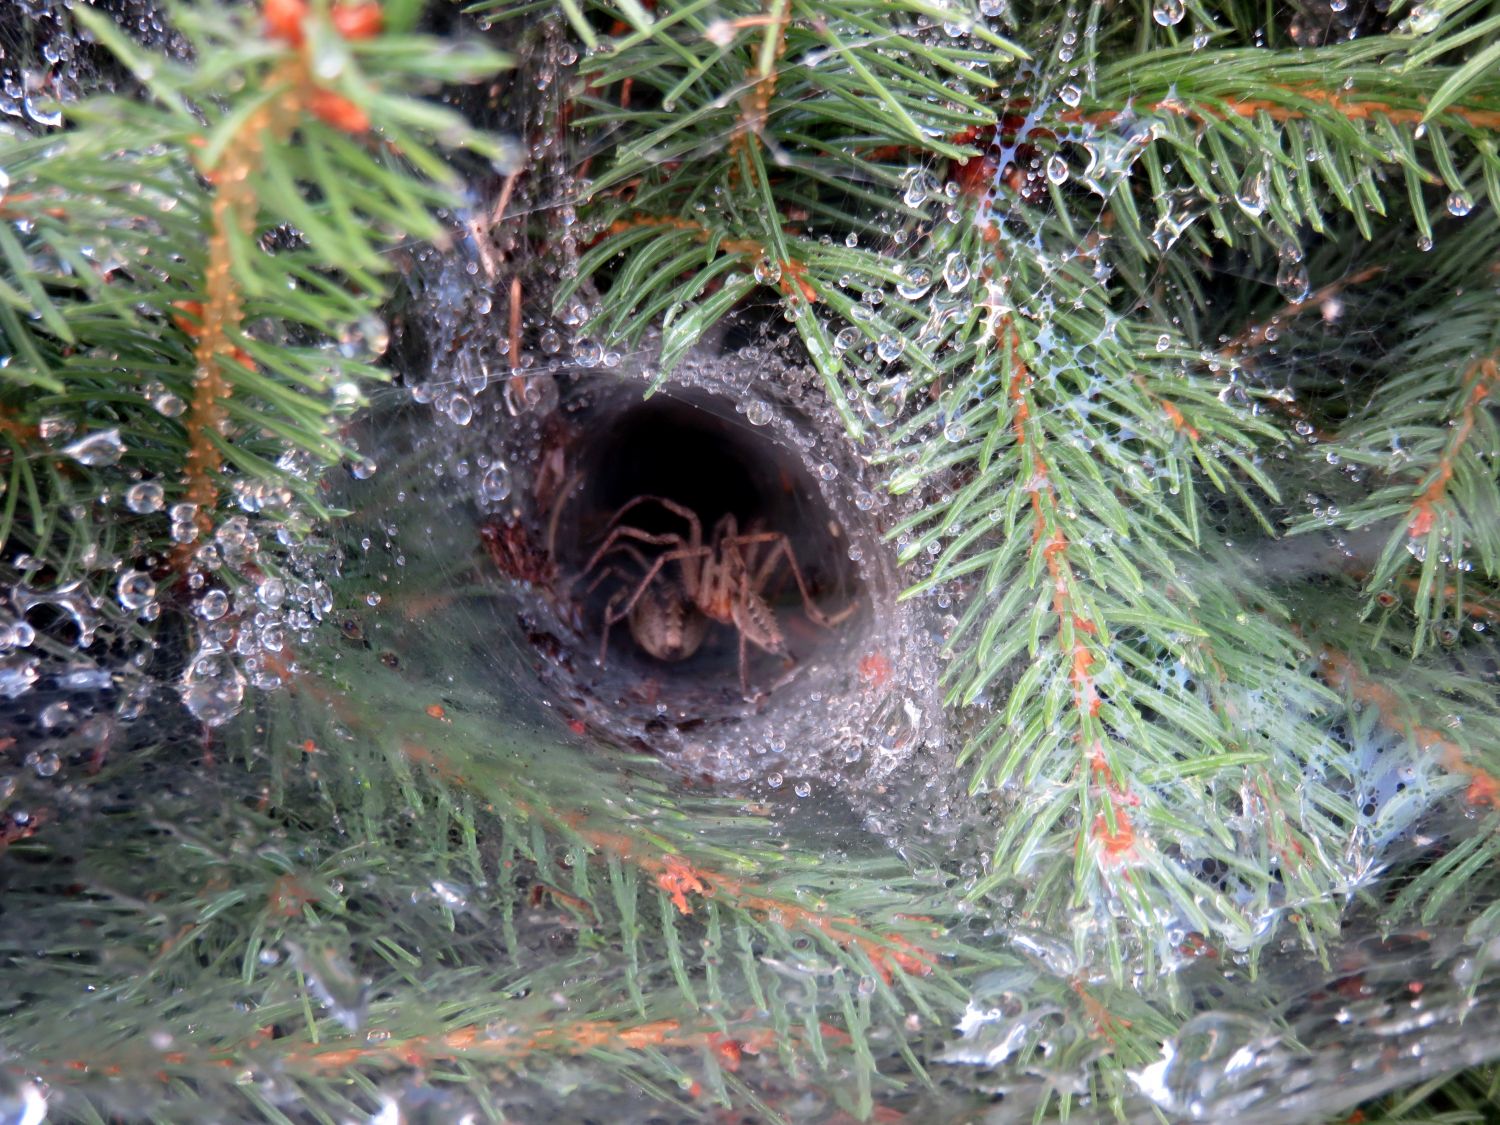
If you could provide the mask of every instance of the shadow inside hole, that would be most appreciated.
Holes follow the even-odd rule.
[[[749,426],[725,399],[703,395],[638,401],[616,411],[600,409],[586,427],[589,437],[573,461],[579,481],[557,529],[556,558],[561,574],[578,592],[587,658],[598,656],[609,602],[623,589],[627,598],[638,588],[645,567],[670,546],[638,543],[639,559],[619,550],[590,569],[588,564],[607,536],[613,519],[623,506],[642,496],[664,497],[696,514],[703,546],[710,546],[715,526],[728,514],[736,519],[740,533],[783,533],[816,609],[832,617],[860,599],[864,588],[843,530],[797,451],[779,443],[771,431]],[[654,658],[633,636],[629,620],[620,620],[609,631],[605,668],[653,683],[653,691],[694,691],[739,696],[739,632],[732,624],[710,623],[699,648],[680,660]],[[761,591],[786,639],[787,659],[750,647],[749,678],[752,692],[765,691],[839,641],[840,631],[854,626],[860,615],[828,629],[810,620],[790,566],[783,560],[775,566]],[[678,536],[691,541],[691,523],[661,504],[636,503],[619,521],[651,536]],[[687,577],[679,560],[663,565],[673,582]],[[762,559],[770,544],[758,548]]]

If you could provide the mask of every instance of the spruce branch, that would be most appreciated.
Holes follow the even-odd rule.
[[[1414,651],[1421,652],[1435,633],[1451,637],[1465,622],[1469,583],[1500,578],[1500,542],[1495,538],[1500,515],[1500,485],[1493,467],[1500,440],[1488,402],[1496,383],[1495,344],[1489,294],[1482,289],[1449,302],[1435,319],[1420,318],[1411,339],[1396,346],[1379,364],[1383,377],[1377,389],[1327,445],[1337,458],[1381,474],[1385,482],[1341,507],[1334,522],[1353,531],[1390,526],[1383,546],[1365,573],[1368,613],[1392,608],[1396,591],[1410,584],[1417,627],[1413,635]],[[1300,520],[1293,529],[1307,531],[1327,523],[1317,518]],[[1482,586],[1477,591],[1481,607],[1485,596]]]
[[[968,143],[943,138],[974,134],[996,120],[980,95],[998,85],[997,69],[1025,53],[970,16],[944,11],[941,18],[959,22],[995,53],[985,55],[926,29],[901,35],[901,53],[883,49],[904,21],[928,28],[940,11],[925,3],[804,5],[774,0],[764,8],[747,4],[706,13],[692,5],[599,47],[580,65],[585,88],[576,122],[581,128],[621,128],[632,133],[586,187],[600,233],[560,300],[610,265],[616,292],[628,300],[611,308],[613,332],[631,342],[659,316],[666,334],[661,363],[665,375],[701,335],[760,285],[779,293],[852,433],[861,427],[842,386],[842,365],[818,316],[800,314],[838,289],[837,278],[851,267],[809,231],[843,214],[821,191],[804,192],[799,181],[879,198],[871,187],[897,185],[901,169],[932,155],[967,157],[977,153]],[[628,84],[632,105],[618,105],[606,96]],[[690,178],[675,174],[684,162],[703,167],[703,175]],[[735,233],[720,234],[718,215],[723,210]],[[876,277],[890,272],[863,260],[859,265]],[[662,226],[674,227],[683,233],[667,238]],[[717,218],[704,222],[710,204]]]
[[[1144,869],[1173,902],[1193,900],[1202,882],[1176,860],[1159,860],[1150,841],[1181,838],[1179,810],[1242,777],[1271,826],[1275,853],[1321,935],[1337,932],[1337,912],[1317,905],[1346,875],[1309,861],[1304,846],[1342,813],[1341,795],[1300,814],[1294,779],[1243,742],[1246,701],[1270,677],[1286,686],[1307,675],[1308,654],[1282,613],[1242,639],[1236,624],[1262,613],[1263,594],[1183,569],[1173,553],[1203,550],[1208,499],[1220,491],[1268,532],[1279,493],[1264,454],[1288,435],[1267,411],[1325,437],[1297,400],[1255,389],[1277,375],[1258,369],[1275,338],[1392,268],[1371,254],[1313,279],[1303,242],[1344,215],[1369,239],[1375,215],[1404,218],[1426,240],[1433,230],[1431,190],[1456,214],[1472,206],[1473,183],[1494,181],[1495,88],[1460,56],[1484,51],[1476,34],[1422,39],[1429,67],[1394,67],[1414,49],[1411,35],[1373,36],[1300,54],[1196,45],[1108,56],[1134,28],[1091,21],[1082,46],[1099,64],[1081,88],[1019,104],[975,87],[977,116],[950,125],[940,145],[887,134],[876,147],[845,139],[851,172],[875,185],[897,177],[906,197],[883,205],[884,241],[867,251],[868,216],[829,196],[818,132],[787,125],[812,109],[787,97],[785,68],[746,122],[729,91],[756,90],[753,50],[730,61],[678,39],[697,62],[663,51],[672,80],[639,68],[591,71],[592,126],[621,133],[620,159],[588,186],[599,237],[580,262],[580,277],[607,285],[601,333],[625,339],[656,314],[666,315],[666,373],[675,357],[758,286],[773,286],[853,434],[884,431],[894,491],[928,489],[933,501],[894,530],[905,560],[939,549],[938,564],[911,594],[954,582],[972,596],[951,637],[950,701],[979,706],[1021,664],[967,755],[978,785],[1048,782],[1059,796],[1038,816],[1003,831],[981,892],[1036,873],[1038,855],[1075,856],[1072,902],[1104,902]],[[1281,306],[1237,319],[1204,317],[1204,271],[1171,247],[1182,236],[1205,254],[1242,246],[1257,264],[1273,253]],[[1287,722],[1283,760],[1314,761],[1331,696],[1307,684]],[[1243,942],[1246,916],[1222,898],[1193,924]],[[1236,867],[1263,906],[1272,890],[1264,855]],[[1162,661],[1193,670],[1195,691],[1163,690]],[[704,142],[710,128],[737,139],[730,159]],[[781,34],[777,16],[745,15],[746,28]],[[674,113],[640,101],[642,87],[655,89]],[[927,296],[939,279],[955,299],[948,305]],[[629,106],[606,96],[629,77]],[[1171,201],[1190,196],[1195,213],[1179,218]],[[1390,197],[1376,165],[1405,190]],[[775,198],[747,209],[769,182]],[[1208,853],[1242,845],[1217,838]]]
[[[543,747],[517,761],[493,753],[493,732],[461,698],[430,705],[369,655],[367,668],[306,666],[294,681],[303,704],[290,726],[310,734],[279,756],[278,784],[228,832],[181,812],[161,821],[142,809],[143,826],[169,826],[172,881],[162,881],[134,857],[146,838],[92,858],[86,901],[69,908],[114,912],[145,961],[126,981],[110,981],[124,1024],[170,1018],[146,1000],[204,973],[192,991],[197,999],[253,984],[261,997],[254,1010],[203,1029],[193,1043],[141,1050],[142,1037],[122,1035],[117,1045],[57,1050],[45,1026],[28,1021],[22,1041],[52,1082],[88,1093],[96,1076],[163,1072],[201,1091],[237,1097],[227,1075],[248,1065],[330,1105],[324,1080],[420,1069],[514,1078],[584,1053],[603,1072],[665,1092],[698,1083],[726,1105],[754,1097],[734,1076],[742,1067],[776,1065],[828,1074],[849,1067],[863,1090],[849,1108],[867,1115],[886,1048],[872,1049],[871,1035],[903,1023],[912,1008],[945,1022],[965,995],[959,974],[1006,961],[950,935],[938,895],[884,856],[795,865],[753,841],[764,824],[726,800],[684,799],[643,775],[622,802],[612,771],[550,766]],[[538,964],[520,938],[521,916],[549,900],[580,934],[578,955]],[[350,839],[293,854],[277,846],[242,846],[273,831],[279,808],[301,808],[305,830],[329,817],[353,830]],[[593,981],[587,1016],[559,1020],[551,1000],[563,980],[582,971]],[[376,712],[336,710],[340,684],[355,675],[392,704]],[[392,798],[412,810],[411,834],[388,814]],[[462,965],[482,950],[495,967],[479,977]],[[592,951],[602,946],[623,953],[607,969]],[[785,987],[782,974],[807,982],[807,996]],[[757,997],[742,1015],[725,998]],[[702,828],[717,823],[717,841],[704,846]],[[375,1029],[351,1040],[349,1025]]]
[[[1297,53],[1248,6],[1191,6],[1207,46],[1101,6],[996,32],[973,13],[917,2],[566,3],[560,13],[588,49],[575,123],[620,139],[580,201],[593,238],[564,296],[602,290],[594,332],[617,341],[662,324],[665,368],[757,292],[779,300],[847,427],[896,493],[918,497],[892,535],[917,584],[957,608],[946,635],[948,700],[971,734],[963,765],[985,800],[986,864],[914,858],[850,828],[837,852],[778,811],[693,792],[638,757],[576,754],[553,719],[497,724],[499,689],[446,673],[491,651],[471,615],[494,598],[467,529],[391,583],[368,624],[402,636],[400,671],[368,649],[297,640],[258,665],[288,691],[259,699],[219,760],[187,763],[180,739],[140,748],[164,783],[110,816],[107,834],[6,820],[7,873],[8,1063],[45,1078],[78,1116],[364,1118],[415,1081],[501,1115],[495,1092],[529,1081],[606,1097],[633,1088],[694,1114],[729,1105],[775,1120],[774,1090],[819,1085],[844,1112],[868,1120],[881,1097],[943,1084],[1020,1093],[1017,1075],[1042,1075],[1035,1111],[1137,1107],[1146,1070],[1193,1054],[1184,1013],[1227,1007],[1222,987],[1289,956],[1285,935],[1327,960],[1359,903],[1381,926],[1462,918],[1494,930],[1492,820],[1446,832],[1446,815],[1500,810],[1500,721],[1468,618],[1495,618],[1494,224],[1460,219],[1480,182],[1497,199],[1493,21],[1484,5],[1439,0],[1393,34]],[[417,36],[364,37],[370,9],[278,4],[258,22],[199,13],[192,66],[147,59],[100,22],[154,98],[79,105],[68,133],[17,142],[0,255],[0,321],[16,376],[0,392],[1,538],[67,577],[88,573],[87,546],[118,560],[170,546],[157,512],[84,534],[60,512],[141,481],[162,483],[200,538],[251,479],[298,491],[319,512],[317,464],[359,454],[338,425],[356,397],[335,388],[381,376],[359,340],[384,291],[391,245],[445,234],[428,215],[460,198],[442,154],[452,140],[498,150],[413,94],[466,71]],[[1270,539],[1313,487],[1339,497],[1295,531],[1373,529],[1386,549],[1353,583],[1277,569]],[[67,451],[102,427],[124,447],[112,466]],[[1233,1002],[1287,1036],[1283,1006],[1246,988]],[[1377,807],[1375,754],[1416,780]],[[506,312],[511,357],[523,351],[522,294],[512,278]],[[145,409],[140,374],[179,400],[180,415]],[[377,586],[375,568],[340,581],[340,605]],[[1437,236],[1432,259],[1391,248]],[[105,760],[101,786],[141,767]],[[318,64],[349,55],[331,87]]]
[[[1434,755],[1444,770],[1467,783],[1465,799],[1471,804],[1500,809],[1500,780],[1489,768],[1474,761],[1480,755],[1467,738],[1460,741],[1417,719],[1415,706],[1403,691],[1361,669],[1350,656],[1326,646],[1320,656],[1319,674],[1328,683],[1355,701],[1374,708],[1382,724],[1408,738],[1422,753]]]
[[[388,248],[406,237],[438,238],[434,209],[457,202],[460,181],[438,155],[439,147],[467,148],[499,160],[503,147],[414,96],[436,81],[462,81],[494,72],[504,59],[474,44],[442,52],[418,35],[383,36],[379,7],[354,3],[312,13],[301,4],[274,5],[267,11],[187,9],[178,13],[194,62],[148,56],[99,11],[78,9],[78,23],[135,74],[147,96],[135,99],[100,96],[67,107],[68,130],[8,141],[2,285],[17,298],[0,309],[0,329],[13,356],[3,397],[12,489],[0,521],[0,540],[14,553],[24,549],[60,586],[75,578],[93,534],[86,521],[57,527],[47,513],[83,494],[115,502],[134,481],[150,484],[134,527],[183,568],[219,525],[226,497],[285,515],[292,496],[322,514],[312,467],[358,455],[337,438],[338,423],[359,401],[358,382],[384,378],[355,341],[379,346],[376,313],[387,294]]]

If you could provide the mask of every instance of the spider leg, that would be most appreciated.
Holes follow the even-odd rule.
[[[590,597],[599,586],[609,577],[623,577],[622,571],[613,566],[605,566],[584,591],[584,598]]]
[[[646,590],[667,563],[702,556],[710,550],[704,547],[684,547],[678,549],[664,552],[653,561],[624,606],[617,611],[613,619],[615,621],[622,620],[630,614]]]
[[[627,543],[621,543],[617,545],[616,549],[628,554],[643,570],[647,568],[649,564],[643,552]]]
[[[739,674],[742,694],[746,699],[750,698],[748,666],[748,642],[744,631],[739,631],[738,650],[738,660]]]
[[[766,534],[776,534],[753,531],[744,536],[736,536],[736,542],[730,544],[744,561],[747,585],[750,590],[760,595],[768,604],[779,595],[785,580],[785,574],[771,587],[771,580],[777,573],[776,564],[779,560],[778,552],[773,549],[762,558],[760,551],[765,542],[757,537]],[[742,547],[738,543],[749,537],[751,541]]]
[[[687,522],[691,530],[690,540],[696,543],[701,542],[702,536],[701,523],[697,515],[691,509],[667,498],[652,494],[644,494],[627,501],[611,518],[609,526],[612,528],[618,525],[623,515],[635,507],[645,503],[655,503],[683,519]]]
[[[547,557],[555,562],[556,558],[555,546],[559,522],[562,512],[578,483],[582,480],[583,474],[577,471],[566,481],[554,502],[548,522],[545,542]]]
[[[637,549],[627,543],[621,543],[615,548],[628,553],[636,563],[649,573],[634,592],[629,603],[625,608],[617,610],[621,599],[625,597],[629,588],[621,587],[612,594],[604,610],[600,650],[599,663],[602,667],[606,661],[608,637],[613,625],[628,617],[635,602],[642,594],[649,577],[660,571],[660,566],[653,568],[649,567],[643,554]],[[605,568],[589,587],[585,596],[593,592],[604,578],[613,575],[623,577],[621,571],[613,565]]]
[[[679,544],[684,547],[698,548],[703,545],[702,524],[697,514],[686,506],[662,496],[651,494],[644,494],[629,501],[619,509],[611,521],[611,527],[615,526],[623,514],[635,506],[646,503],[654,503],[682,519],[688,524],[689,534],[685,542],[679,538]],[[690,592],[698,590],[701,576],[697,556],[693,556],[691,564],[684,558],[683,567],[685,584]],[[733,516],[727,516],[732,524]]]
[[[841,623],[853,614],[857,603],[852,603],[834,615],[825,614],[815,604],[798,565],[788,537],[785,533],[764,532],[734,537],[726,542],[731,542],[738,546],[744,543],[768,543],[773,544],[756,575],[752,588],[759,591],[770,576],[775,562],[784,556],[803,600],[804,612],[810,621],[825,628],[831,628]]]
[[[685,542],[679,534],[653,535],[630,526],[620,526],[612,529],[590,559],[581,573],[585,574],[594,569],[605,556],[615,549],[622,540],[634,540],[656,546],[685,547]]]
[[[617,544],[612,548],[612,552],[621,552],[629,555],[642,572],[648,569],[650,565],[645,556],[641,551],[627,543],[622,542]],[[612,575],[618,577],[625,577],[622,570],[612,565],[604,567],[585,590],[585,597],[591,596],[605,578]]]
[[[610,629],[621,617],[613,615],[613,609],[625,592],[623,588],[614,593],[606,607],[604,615],[598,662],[601,667],[605,666],[607,655],[607,646]]]
[[[610,565],[604,567],[584,591],[584,598],[591,596],[604,580],[612,576],[625,579],[625,574],[620,568]],[[627,553],[643,573],[650,565],[643,553],[639,550],[627,543],[615,544],[613,551]]]

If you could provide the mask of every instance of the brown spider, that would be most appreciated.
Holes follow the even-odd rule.
[[[763,593],[783,558],[798,587],[807,619],[820,627],[833,628],[853,614],[854,604],[829,617],[815,605],[785,533],[760,531],[740,533],[735,515],[725,514],[715,525],[708,546],[703,543],[701,521],[691,509],[663,497],[643,494],[625,503],[610,520],[608,533],[582,572],[591,573],[613,552],[627,553],[644,572],[634,586],[624,586],[612,595],[605,609],[599,661],[604,664],[611,626],[626,619],[635,642],[652,657],[672,662],[688,658],[699,648],[712,621],[735,627],[739,635],[739,670],[742,691],[748,696],[748,645],[785,659],[787,652],[784,634]],[[690,534],[655,534],[620,522],[631,509],[650,502],[685,520]],[[649,561],[633,544],[639,543],[668,548]],[[594,584],[614,571],[606,567]],[[667,568],[676,562],[677,575]]]

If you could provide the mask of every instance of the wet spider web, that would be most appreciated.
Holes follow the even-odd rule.
[[[648,753],[678,780],[770,802],[792,825],[825,816],[832,850],[856,837],[970,877],[979,867],[979,826],[1017,805],[975,801],[954,766],[964,726],[939,706],[936,684],[943,631],[961,593],[946,589],[909,603],[895,596],[925,572],[896,565],[884,531],[906,510],[884,493],[881,473],[849,453],[837,418],[773,318],[753,318],[701,346],[658,399],[645,400],[655,349],[610,348],[550,311],[545,255],[507,247],[528,273],[525,340],[538,361],[515,380],[503,353],[512,344],[493,289],[467,252],[414,248],[406,268],[413,292],[397,342],[425,355],[402,371],[404,390],[375,406],[360,438],[378,469],[347,485],[356,516],[342,562],[309,562],[307,605],[318,605],[320,574],[379,600],[347,634],[315,645],[375,644],[434,695],[459,683],[490,699],[497,724],[533,731],[560,755],[588,755],[604,744]],[[1429,925],[1384,931],[1372,901],[1393,897],[1425,867],[1461,857],[1475,824],[1440,811],[1445,785],[1431,764],[1374,726],[1331,732],[1329,770],[1347,769],[1361,818],[1350,834],[1350,937],[1320,966],[1293,934],[1279,940],[1253,981],[1224,949],[1180,954],[1172,985],[1180,1008],[1198,1013],[1169,1039],[1167,1050],[1131,1070],[1136,1096],[1128,1115],[1292,1120],[1494,1054],[1494,945],[1488,913],[1473,905]],[[598,430],[644,425],[630,416],[646,401],[662,418],[646,434],[709,432],[712,444],[740,441],[743,482],[693,475],[703,455],[661,456],[698,507],[751,510],[792,534],[822,606],[858,602],[858,614],[829,634],[799,633],[792,670],[758,659],[752,670],[767,699],[747,702],[737,688],[732,635],[721,630],[696,663],[665,669],[620,639],[603,665],[595,659],[600,604],[571,592],[601,527],[631,489]],[[972,1113],[972,1090],[1001,1095],[994,1119],[1022,1118],[1057,1090],[1083,1091],[1085,1064],[1101,1046],[1062,1009],[1034,999],[1036,978],[1067,980],[1079,969],[1064,936],[1021,932],[1000,909],[973,919],[973,931],[1026,952],[1027,972],[979,974],[962,1020],[921,1042],[937,1087],[904,1105],[937,1118]],[[66,777],[101,740],[97,716],[108,716],[114,754],[156,737],[191,745],[128,639],[99,635],[118,671],[63,667],[32,690],[7,695],[8,720],[22,741],[27,791]],[[1244,559],[1285,581],[1339,569],[1360,546],[1346,541],[1285,550],[1262,540],[1226,510],[1219,529]],[[1327,315],[1328,351],[1297,359],[1308,368],[1380,345],[1352,311]],[[36,627],[81,641],[95,620],[86,608],[57,598],[24,612]],[[1215,290],[1227,302],[1266,271],[1225,258]],[[573,197],[564,177],[513,214],[556,214]],[[484,525],[507,529],[505,567],[480,547]],[[194,790],[192,771],[168,772],[163,791]],[[1230,893],[1236,874],[1207,863],[1203,875]],[[794,601],[775,602],[789,633],[798,628]]]

